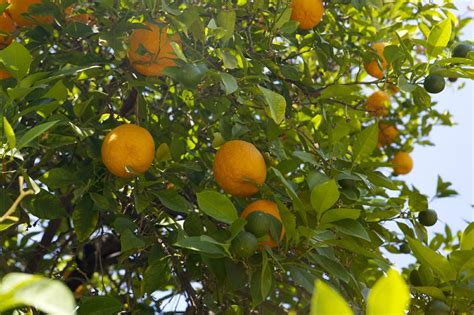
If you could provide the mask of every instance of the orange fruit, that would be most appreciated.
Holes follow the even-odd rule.
[[[153,23],[145,22],[144,24],[150,29],[137,29],[133,31],[129,39],[130,45],[128,56],[130,62],[133,68],[138,72],[146,76],[161,76],[164,69],[171,67],[176,66],[175,60],[177,57],[172,47],[171,42],[179,42],[180,40],[178,34],[168,35],[166,27],[162,28],[160,26]]]
[[[10,0],[10,5],[8,10],[10,15],[17,25],[20,26],[36,25],[42,23],[47,24],[51,24],[53,21],[53,16],[27,16],[30,6],[34,4],[41,4],[44,0]]]
[[[390,97],[386,92],[382,91],[377,91],[368,97],[366,104],[366,109],[372,116],[383,117],[381,116],[386,116],[388,113],[388,108],[390,104]]]
[[[266,164],[263,156],[257,148],[252,144],[248,142],[239,140],[233,140],[225,143],[220,147],[216,154],[213,165],[214,176],[217,183],[225,192],[235,196],[243,197],[250,196],[256,193],[261,185],[265,182],[266,176]]]
[[[321,21],[324,13],[324,8],[322,0],[293,0],[291,6],[292,8],[291,19],[298,22],[301,29],[311,29],[318,25]]]
[[[378,42],[373,44],[372,47],[380,58],[380,61],[375,59],[372,60],[364,65],[365,68],[368,74],[375,78],[382,79],[384,76],[384,71],[386,70],[387,66],[387,62],[385,58],[383,53],[384,49],[387,44],[385,43]]]
[[[152,136],[148,130],[133,124],[125,124],[115,128],[107,134],[103,141],[101,149],[102,161],[110,172],[118,177],[124,178],[128,178],[136,176],[136,174],[127,172],[126,167],[131,168],[136,173],[143,173],[147,171],[153,162],[155,151],[155,145]]]
[[[406,152],[397,152],[391,162],[393,166],[394,172],[395,174],[400,175],[408,174],[413,168],[413,161],[410,155]]]
[[[94,15],[85,13],[79,13],[77,12],[78,6],[72,5],[65,9],[65,17],[66,21],[71,22],[76,22],[88,25],[90,24],[94,24],[96,20]]]
[[[6,46],[10,44],[13,38],[12,34],[15,32],[16,28],[15,22],[13,20],[6,12],[3,12],[0,16],[0,48],[4,48]],[[2,0],[4,1],[0,1],[0,4],[5,4],[7,0]]]
[[[0,80],[4,80],[12,77],[11,73],[6,70],[0,69]]]
[[[240,216],[245,219],[252,213],[258,211],[268,214],[272,216],[278,220],[282,224],[282,228],[280,237],[280,241],[283,239],[285,232],[277,204],[271,201],[267,200],[258,200],[248,205],[243,211]],[[272,248],[276,247],[278,245],[276,241],[269,235],[269,239],[265,241],[259,242],[260,246],[266,245]]]
[[[398,135],[398,131],[395,126],[381,122],[379,124],[379,130],[378,145],[379,147],[391,144],[396,139]]]

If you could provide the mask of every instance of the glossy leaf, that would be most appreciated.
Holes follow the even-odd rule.
[[[451,19],[447,18],[438,24],[434,26],[430,32],[427,42],[427,52],[430,57],[435,57],[442,53],[443,49],[447,46],[451,37],[452,25]]]
[[[205,191],[197,194],[197,202],[200,209],[201,210],[208,215],[217,220],[225,223],[230,224],[238,218],[237,211],[231,201],[226,196],[216,192],[212,191]]]
[[[429,248],[425,246],[419,241],[411,237],[407,237],[409,245],[415,256],[422,264],[429,267],[443,279],[446,281],[453,280],[456,278],[456,273],[446,258]]]
[[[260,91],[263,93],[265,101],[269,115],[275,122],[275,123],[279,124],[283,121],[285,117],[286,107],[286,102],[285,98],[281,95],[277,93],[263,87],[259,86]]]
[[[367,299],[367,315],[391,314],[392,315],[404,315],[408,309],[410,298],[410,292],[408,286],[400,274],[396,270],[392,269],[388,271],[387,275],[379,279],[372,288]]]
[[[317,213],[321,214],[333,206],[339,198],[340,194],[336,181],[332,179],[316,186],[312,189],[311,194],[311,204],[313,208]]]
[[[342,315],[352,315],[353,312],[343,298],[332,288],[321,280],[317,280],[315,284],[315,289],[311,301],[311,306],[310,315],[331,315],[335,314]]]
[[[33,128],[27,131],[19,140],[17,144],[17,149],[20,150],[25,147],[32,141],[50,129],[56,125],[59,121],[52,121],[50,122],[44,123]]]
[[[372,124],[372,125],[364,129],[361,133],[356,136],[353,147],[353,162],[357,162],[361,161],[371,155],[371,154],[375,149],[377,144],[378,138],[379,129],[377,124]]]
[[[40,276],[20,273],[9,273],[0,281],[0,312],[5,312],[8,310],[21,306],[31,306],[43,312],[50,314],[62,315],[75,314],[75,301],[72,293],[61,281],[53,280]]]

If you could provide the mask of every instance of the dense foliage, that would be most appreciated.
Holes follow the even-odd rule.
[[[167,307],[170,298],[181,295],[189,313],[246,314],[254,311],[263,314],[308,313],[315,282],[320,293],[337,291],[355,313],[366,312],[368,290],[392,267],[385,253],[415,255],[417,263],[402,271],[411,293],[410,314],[422,314],[437,306],[447,314],[472,313],[474,306],[474,224],[456,234],[446,225],[446,234],[429,238],[426,227],[437,222],[427,195],[402,180],[411,167],[396,170],[391,159],[406,161],[416,146],[430,145],[429,135],[435,125],[453,125],[449,112],[439,112],[429,93],[444,89],[445,77],[457,83],[446,82],[446,86],[461,87],[464,79],[474,79],[474,55],[469,44],[457,48],[461,31],[471,20],[461,17],[450,0],[438,5],[429,1],[325,0],[323,20],[315,28],[299,29],[288,0],[191,1],[123,0],[72,1],[55,0],[32,5],[28,14],[42,20],[16,29],[13,42],[0,52],[1,67],[13,76],[1,81],[0,213],[9,212],[0,218],[0,278],[11,272],[34,273],[64,281],[76,296],[80,314],[114,314],[121,310],[136,314],[153,314]],[[266,164],[266,178],[255,195],[240,197],[225,194],[215,181],[212,164],[217,150],[225,142],[238,139],[250,142],[262,153]],[[153,163],[146,173],[119,179],[108,171],[101,158],[101,146],[107,132],[124,123],[138,124],[151,134],[157,148]],[[159,76],[146,76],[130,64],[129,37],[134,30],[149,29],[143,22],[169,32],[169,51],[159,53],[158,63],[175,56]],[[239,217],[240,211],[259,198],[276,202],[285,233],[280,243],[281,224],[270,216],[252,220],[265,223],[264,229]],[[372,111],[366,99],[376,91],[385,91],[382,111]],[[378,79],[368,75],[364,66],[373,61],[388,68]],[[435,199],[457,194],[439,177]],[[254,244],[251,232],[276,241],[275,247]],[[145,45],[133,43],[135,60],[147,54]],[[379,42],[386,42],[382,56],[370,47]],[[385,289],[404,288],[404,282],[394,277],[398,286],[383,284]],[[22,299],[8,306],[39,305],[27,300]],[[236,154],[234,164],[246,163]]]

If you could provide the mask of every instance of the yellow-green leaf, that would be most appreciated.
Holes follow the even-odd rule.
[[[427,43],[427,54],[431,57],[435,57],[442,53],[443,49],[448,45],[451,35],[452,28],[452,24],[451,19],[448,18],[434,26],[430,32]]]
[[[388,275],[379,279],[375,284],[369,294],[367,306],[367,315],[378,315],[382,314],[389,315],[404,315],[409,305],[410,299],[410,295],[409,288],[400,274],[396,270],[392,269],[386,274]]]
[[[311,301],[311,308],[310,315],[331,315],[335,314],[342,315],[352,315],[353,313],[345,300],[333,289],[328,285],[321,280],[317,280],[315,284],[315,289]]]
[[[16,145],[16,139],[14,131],[12,127],[6,118],[7,117],[3,117],[3,128],[5,133],[6,139],[7,137],[8,144],[11,149],[15,147]]]

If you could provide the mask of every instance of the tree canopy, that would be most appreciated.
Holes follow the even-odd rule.
[[[406,183],[402,177],[416,167],[409,154],[419,146],[433,145],[428,138],[435,125],[453,126],[451,113],[438,110],[431,96],[448,88],[462,88],[464,80],[474,79],[474,55],[471,43],[460,40],[463,28],[471,21],[451,1],[313,0],[188,0],[95,0],[0,0],[0,106],[0,312],[35,310],[55,314],[73,313],[76,303],[78,314],[155,314],[167,309],[170,299],[180,299],[188,314],[297,314],[361,313],[422,314],[467,314],[474,309],[474,226],[471,222],[464,231],[450,231],[429,237],[428,228],[438,222],[430,201],[458,194],[439,176],[434,197]],[[417,262],[397,273],[386,253],[415,256]]]

